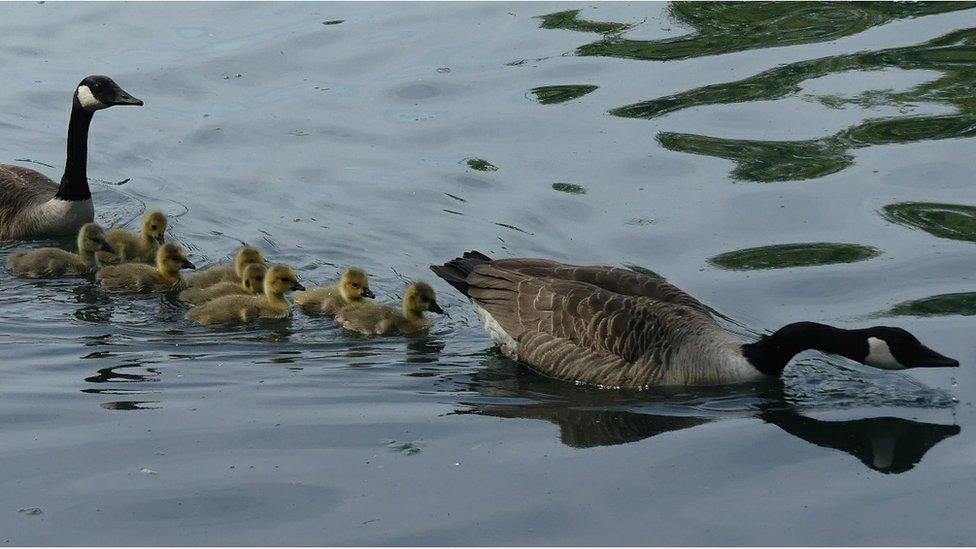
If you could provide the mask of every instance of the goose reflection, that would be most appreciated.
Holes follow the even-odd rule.
[[[461,399],[462,408],[455,413],[484,415],[496,417],[545,420],[559,427],[559,440],[569,447],[584,448],[632,443],[664,433],[691,428],[734,415],[741,417],[755,417],[809,443],[842,451],[856,458],[869,468],[884,473],[901,473],[912,469],[934,445],[961,432],[960,426],[929,423],[895,417],[869,417],[850,420],[824,420],[802,415],[788,399],[782,382],[726,387],[695,388],[693,394],[686,388],[652,392],[624,394],[585,388],[543,377],[498,356],[489,356],[484,368],[472,374],[462,384],[473,396]],[[649,411],[634,411],[635,406]]]

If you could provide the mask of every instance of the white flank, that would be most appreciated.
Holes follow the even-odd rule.
[[[499,348],[505,356],[514,360],[517,359],[518,344],[500,325],[488,312],[481,307],[472,299],[471,302],[483,325],[486,332],[490,338]]]
[[[78,87],[77,91],[77,95],[80,105],[85,109],[89,111],[93,111],[106,108],[106,105],[96,98],[88,87],[88,86],[83,85]]]
[[[874,337],[868,337],[869,352],[864,362],[871,366],[883,369],[894,370],[899,370],[905,368],[892,354],[888,345],[884,340]]]
[[[40,236],[75,235],[83,224],[94,221],[94,209],[91,199],[76,201],[70,201],[54,198],[31,210],[29,223],[32,227],[31,233]]]

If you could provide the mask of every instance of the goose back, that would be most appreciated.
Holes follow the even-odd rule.
[[[0,240],[20,240],[50,236],[58,236],[76,233],[80,227],[94,219],[94,210],[90,199],[76,201],[54,200],[60,186],[46,176],[32,169],[12,165],[0,164]]]

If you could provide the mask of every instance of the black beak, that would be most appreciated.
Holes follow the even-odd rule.
[[[367,287],[368,288],[363,288],[362,292],[362,296],[366,298],[371,298],[369,299],[375,298],[375,294]]]
[[[435,302],[429,305],[428,310],[431,312],[438,314],[445,314],[444,310]]]
[[[126,105],[141,106],[144,104],[142,100],[134,97],[124,90],[118,87],[115,91],[115,97],[113,97],[111,101],[112,105]]]
[[[115,254],[115,250],[114,249],[107,241],[103,241],[100,250],[111,254]]]
[[[307,289],[300,283],[296,281],[297,282],[294,282],[291,288],[294,291],[303,291]]]
[[[191,262],[188,260],[184,260],[184,261],[181,268],[186,269],[195,269],[195,265]]]
[[[155,239],[159,244],[163,244],[165,243],[165,239],[164,234],[159,234],[159,235],[155,237]]]
[[[927,347],[922,346],[915,362],[911,367],[959,367],[958,360],[947,357]]]

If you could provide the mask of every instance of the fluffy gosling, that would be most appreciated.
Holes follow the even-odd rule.
[[[409,285],[404,292],[402,311],[388,305],[368,302],[356,308],[341,310],[336,319],[344,328],[368,335],[382,335],[407,334],[425,330],[432,324],[424,315],[425,310],[440,314],[445,313],[437,303],[434,291],[428,283],[416,282]]]
[[[294,301],[307,315],[322,315],[333,317],[341,310],[348,307],[355,308],[363,304],[366,298],[375,298],[374,293],[369,289],[368,276],[364,270],[356,268],[349,268],[341,276],[339,282],[327,286],[310,288],[304,291],[295,292]]]
[[[110,229],[106,233],[107,239],[114,249],[115,253],[100,252],[97,257],[101,263],[106,265],[132,262],[143,263],[153,263],[158,248],[164,243],[164,237],[168,222],[167,216],[159,211],[151,211],[142,220],[140,234],[125,229],[117,228]]]
[[[180,299],[194,306],[203,304],[217,298],[229,295],[255,295],[263,292],[263,284],[267,269],[263,264],[250,264],[243,270],[243,283],[222,282],[203,288],[188,288],[179,294]]]
[[[129,263],[103,267],[96,275],[96,279],[105,291],[116,293],[165,292],[180,290],[186,287],[180,272],[181,269],[194,269],[195,267],[187,258],[185,250],[173,243],[166,243],[159,248],[156,254],[156,266],[137,263]]]
[[[264,295],[229,295],[218,298],[190,310],[185,316],[188,321],[204,324],[229,323],[249,323],[259,318],[285,318],[291,315],[290,306],[284,294],[296,290],[304,290],[304,286],[298,282],[296,273],[287,265],[274,265],[267,270],[264,280]]]
[[[97,255],[98,251],[113,252],[113,247],[107,242],[105,231],[96,223],[89,223],[82,226],[77,237],[77,245],[78,253],[72,253],[59,248],[48,247],[16,252],[8,256],[7,267],[14,276],[29,278],[51,278],[81,276],[93,273],[100,268]]]
[[[200,288],[210,286],[222,282],[242,283],[243,272],[248,264],[264,264],[264,259],[259,249],[249,246],[244,246],[236,253],[233,265],[225,265],[221,264],[208,267],[199,272],[194,274],[187,278],[187,286],[193,288]]]

